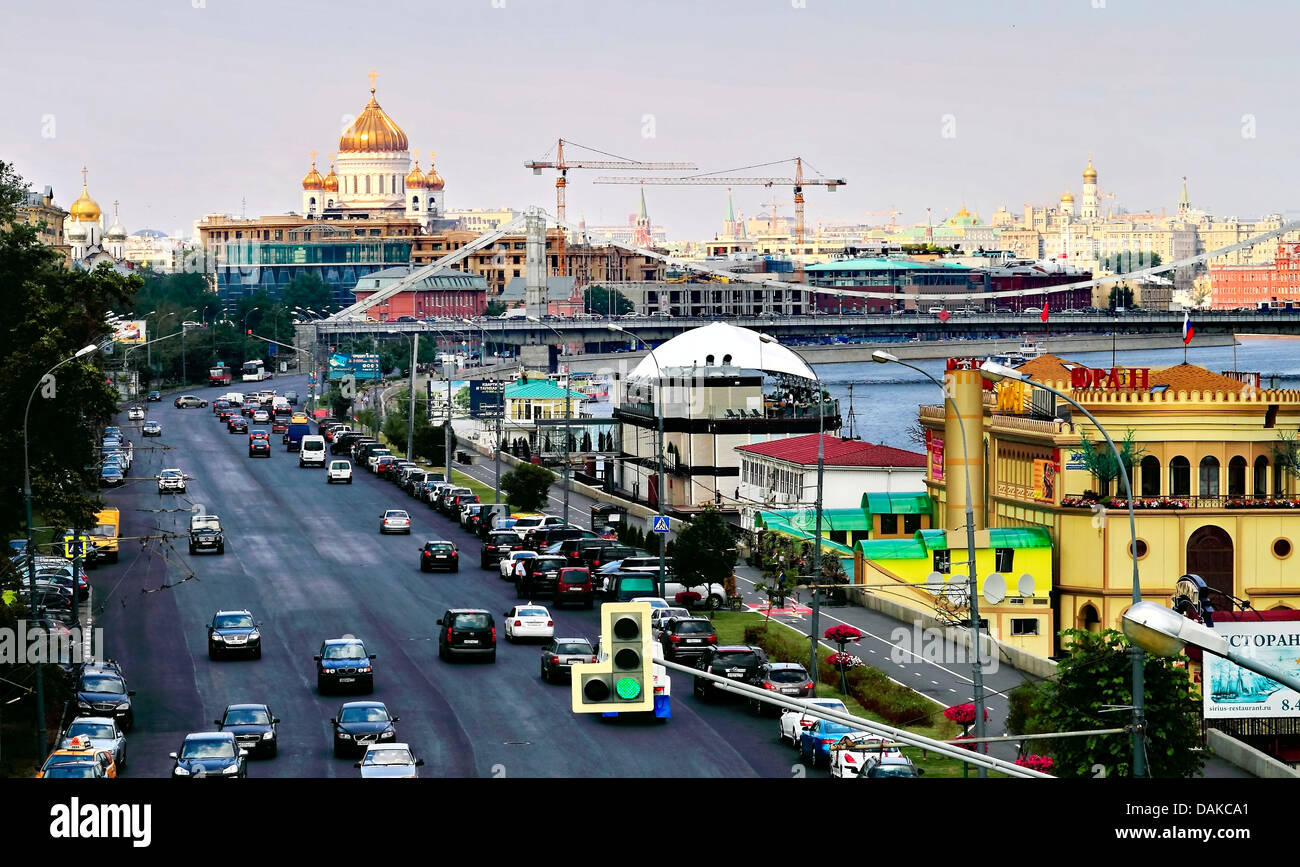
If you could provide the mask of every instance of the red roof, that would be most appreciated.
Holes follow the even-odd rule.
[[[884,445],[842,439],[837,436],[824,435],[823,460],[825,466],[848,467],[896,467],[925,468],[926,456],[922,453],[913,452]],[[737,451],[764,456],[808,466],[815,466],[817,462],[818,435],[812,434],[736,447]]]

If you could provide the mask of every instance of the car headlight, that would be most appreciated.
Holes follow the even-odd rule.
[[[262,739],[267,740],[274,738],[274,731],[268,731],[263,734]]]
[[[395,729],[390,728],[382,733],[380,738],[391,738],[395,737]]]
[[[190,772],[183,767],[178,766],[173,770],[174,775],[181,776],[189,776]]]
[[[79,709],[90,709],[91,707],[90,703],[82,700],[78,700],[77,705]]]
[[[215,633],[211,636],[213,640],[219,642],[223,642],[225,639],[223,635],[219,633]]]
[[[349,740],[353,738],[349,733],[343,732],[338,732],[337,735],[338,738],[344,740]]]
[[[255,630],[250,632],[248,636],[249,640],[260,639],[260,632]]]
[[[129,702],[122,702],[117,705],[117,710],[129,710],[131,706]]]
[[[372,667],[363,667],[358,669],[358,673],[372,673]]]
[[[229,766],[223,769],[222,774],[233,774],[237,773],[239,769],[237,764],[233,766]]]

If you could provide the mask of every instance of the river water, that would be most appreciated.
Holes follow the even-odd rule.
[[[848,435],[850,427],[850,383],[852,387],[852,431],[863,440],[918,451],[923,448],[909,439],[908,429],[917,420],[917,406],[942,403],[941,390],[923,376],[897,364],[857,363],[815,364],[815,369],[831,395],[840,401],[844,434]],[[1235,352],[1235,370],[1261,372],[1264,387],[1300,388],[1300,338],[1278,337],[1239,337]],[[1153,350],[1121,351],[1114,358],[1116,364],[1127,367],[1164,367],[1182,363],[1183,349]],[[1187,361],[1216,372],[1234,370],[1234,347],[1226,346],[1197,348],[1193,345],[1187,349]],[[1112,352],[1069,353],[1068,359],[1090,367],[1112,367]],[[946,363],[942,359],[910,361],[941,380]]]

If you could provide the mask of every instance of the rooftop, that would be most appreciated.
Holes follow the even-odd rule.
[[[587,399],[587,395],[573,391],[568,391],[549,379],[524,382],[516,382],[506,385],[505,396],[509,399],[564,399],[567,393],[571,403],[579,403]]]
[[[822,434],[824,466],[843,467],[902,467],[925,468],[927,459],[924,454],[883,445],[843,439],[837,436]],[[811,434],[736,447],[736,451],[768,457],[808,466],[816,466],[819,434]]]
[[[837,260],[806,266],[804,270],[810,272],[845,270],[930,270],[941,269],[961,271],[971,271],[968,266],[940,261],[919,261],[908,259],[876,257]]]

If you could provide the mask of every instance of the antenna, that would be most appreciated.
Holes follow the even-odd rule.
[[[849,407],[848,419],[849,423],[849,440],[856,440],[855,429],[855,415],[853,403],[853,389],[854,383],[850,382],[848,385]]]
[[[986,577],[984,585],[983,594],[985,601],[992,605],[996,605],[1002,602],[1006,597],[1006,581],[1000,573],[992,573]]]

